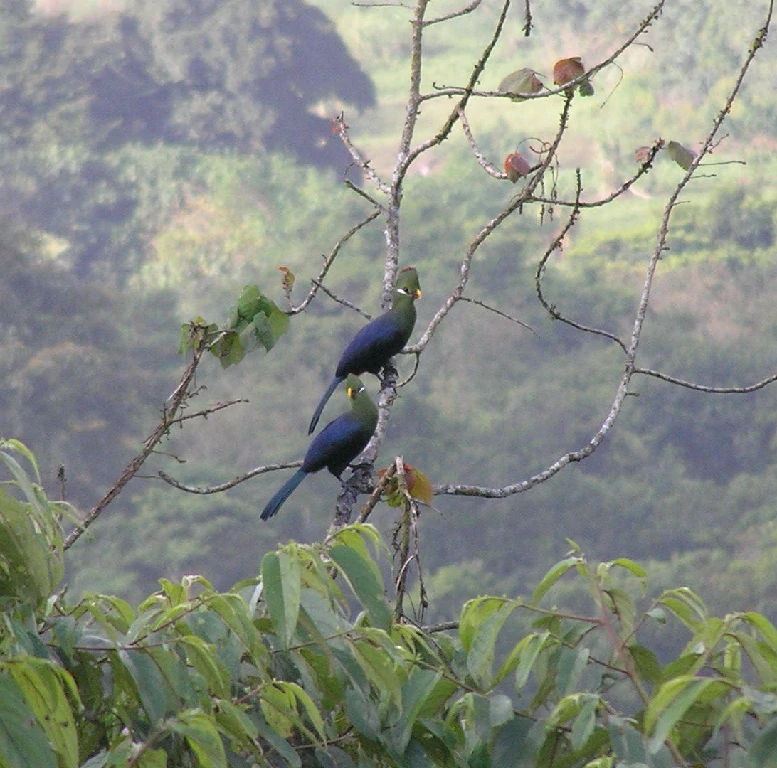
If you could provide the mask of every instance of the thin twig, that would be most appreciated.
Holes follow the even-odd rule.
[[[296,307],[290,305],[287,314],[291,315],[295,315],[304,311],[315,297],[318,288],[323,288],[322,283],[335,259],[344,246],[358,231],[378,217],[381,213],[380,209],[376,209],[348,230],[338,241],[325,259],[324,264],[317,277],[312,280],[313,287],[308,293],[304,300]]]
[[[566,96],[560,116],[559,126],[554,140],[548,149],[547,155],[537,171],[530,178],[526,185],[504,209],[487,223],[470,243],[459,270],[459,280],[453,291],[433,317],[420,339],[413,345],[406,348],[408,352],[420,352],[427,346],[440,324],[455,305],[463,296],[469,277],[472,259],[480,246],[508,217],[522,206],[531,196],[554,159],[567,125],[571,101],[571,96]]]
[[[335,129],[341,140],[345,148],[351,156],[354,164],[360,168],[368,180],[375,185],[375,187],[385,194],[389,194],[389,187],[378,175],[376,171],[371,167],[369,160],[364,158],[352,142],[348,133],[349,126],[345,123],[344,116],[341,112],[333,122]]]
[[[561,249],[564,239],[577,220],[579,213],[579,209],[576,205],[571,212],[565,225],[556,236],[538,263],[535,275],[535,289],[539,301],[552,318],[583,332],[608,338],[618,344],[625,353],[627,349],[626,344],[616,335],[604,330],[587,326],[572,320],[562,315],[555,305],[548,302],[544,294],[542,283],[548,260],[554,252]],[[580,172],[577,168],[576,177],[577,181],[577,197],[581,195],[582,189]]]
[[[517,318],[510,315],[481,301],[464,296],[461,296],[460,301],[471,303],[481,307],[488,311],[493,313],[519,325],[528,330],[539,338],[538,334],[531,326]]]
[[[487,159],[478,147],[472,134],[471,129],[464,110],[459,107],[459,119],[461,122],[462,128],[473,152],[480,166],[491,176],[500,180],[505,180],[509,178],[507,174],[489,163]]]
[[[691,382],[656,370],[640,368],[635,367],[634,374],[643,375],[656,378],[678,386],[693,390],[710,394],[748,394],[757,391],[777,382],[777,374],[774,374],[764,379],[753,384],[741,386],[717,387]]]
[[[172,486],[178,489],[192,494],[203,495],[208,495],[222,492],[228,490],[253,477],[270,472],[284,469],[293,468],[301,466],[302,460],[292,462],[269,464],[258,467],[239,475],[227,482],[212,486],[192,486],[182,483],[161,470],[157,471],[157,477]]]
[[[157,445],[167,434],[171,423],[190,394],[189,388],[194,379],[201,358],[212,344],[202,339],[194,351],[192,357],[179,382],[168,400],[168,405],[157,427],[145,441],[141,450],[126,467],[116,482],[73,531],[66,537],[63,546],[65,550],[71,547],[86,531],[105,509],[121,492],[126,485],[138,472],[148,457],[154,450]]]
[[[188,413],[184,415],[168,420],[168,426],[181,423],[188,420],[200,418],[205,418],[209,415],[237,404],[250,402],[245,398],[237,398],[232,400],[219,402],[206,408],[193,413]]]
[[[362,523],[366,521],[373,510],[376,506],[391,480],[395,476],[396,468],[395,462],[391,464],[380,478],[378,483],[360,512],[356,521]]]
[[[354,311],[362,316],[368,321],[372,319],[372,316],[354,304],[345,299],[341,298],[319,281],[314,279],[313,281],[315,285],[330,297],[334,301]]]
[[[440,23],[469,14],[478,8],[481,4],[483,0],[473,0],[468,5],[461,9],[433,19],[423,21],[424,26],[430,26],[434,24]]]

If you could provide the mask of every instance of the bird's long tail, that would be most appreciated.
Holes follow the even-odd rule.
[[[267,504],[260,516],[262,520],[266,520],[276,514],[282,505],[305,478],[309,474],[300,468],[279,490]]]
[[[323,396],[315,411],[310,423],[308,434],[312,434],[315,429],[326,404],[336,389],[343,380],[343,378],[335,376]]]

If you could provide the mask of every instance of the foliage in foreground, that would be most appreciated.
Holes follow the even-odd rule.
[[[529,599],[488,596],[469,601],[450,625],[426,628],[396,620],[375,555],[384,549],[374,528],[362,524],[341,529],[320,545],[287,544],[263,557],[259,575],[220,594],[201,576],[188,576],[178,584],[167,581],[136,608],[113,596],[90,595],[73,605],[54,590],[62,573],[61,504],[49,502],[41,490],[34,458],[21,443],[4,440],[0,455],[9,478],[1,497],[0,576],[3,580],[0,679],[0,765],[38,768],[124,766],[526,766],[703,765],[770,765],[777,736],[777,629],[758,612],[709,616],[701,599],[685,587],[669,589],[649,601],[642,597],[647,574],[636,562],[623,558],[594,566],[576,549],[549,570]],[[589,608],[570,613],[544,606],[557,581],[569,576],[590,596]],[[660,661],[643,638],[679,630],[682,645],[674,658]]]

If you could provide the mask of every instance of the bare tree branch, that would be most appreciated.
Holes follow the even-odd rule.
[[[558,130],[545,159],[534,174],[530,178],[526,185],[510,203],[510,204],[485,225],[471,243],[460,266],[459,280],[453,291],[431,320],[426,330],[415,344],[407,347],[405,351],[420,352],[427,346],[439,325],[463,295],[468,281],[473,256],[483,242],[513,213],[529,200],[544,174],[554,160],[556,152],[566,129],[572,96],[566,95],[561,113]]]
[[[118,479],[105,495],[90,511],[77,527],[64,540],[63,549],[68,549],[84,534],[89,527],[121,492],[128,482],[134,477],[162,439],[166,436],[173,421],[191,395],[190,389],[202,356],[209,348],[210,344],[203,339],[199,341],[193,353],[192,358],[167,402],[167,406],[159,423],[152,433],[145,441],[141,450],[126,467]]]
[[[203,495],[208,495],[223,492],[232,488],[247,480],[262,474],[273,471],[297,467],[301,466],[302,460],[292,462],[269,464],[260,466],[239,475],[227,482],[212,486],[193,486],[182,483],[161,470],[158,471],[157,475],[161,480],[178,489],[192,494]]]
[[[655,378],[685,388],[701,392],[712,394],[747,394],[755,392],[768,386],[777,381],[777,374],[773,374],[762,380],[750,385],[723,387],[717,387],[696,383],[679,378],[652,369],[634,368],[634,375],[643,375]]]
[[[467,15],[478,8],[481,4],[483,0],[473,0],[468,5],[461,9],[436,18],[424,21],[423,24],[427,26],[448,21],[452,19]]]
[[[340,252],[347,242],[361,229],[377,218],[381,213],[380,209],[376,209],[369,214],[363,219],[352,227],[340,238],[326,258],[323,266],[317,277],[312,280],[313,287],[302,302],[295,307],[289,301],[289,308],[286,314],[293,315],[298,314],[306,309],[314,298],[319,287],[323,287],[322,283],[333,263]]]
[[[770,1],[766,17],[751,46],[723,107],[713,122],[712,127],[701,148],[667,200],[659,227],[657,241],[647,265],[644,284],[635,313],[630,341],[625,351],[624,371],[621,377],[607,415],[599,428],[583,448],[563,455],[544,470],[523,481],[494,488],[463,484],[435,485],[435,493],[490,498],[503,498],[529,489],[548,480],[572,462],[579,462],[591,455],[605,439],[621,411],[632,378],[638,370],[635,361],[650,299],[654,276],[662,254],[667,248],[670,221],[681,194],[693,176],[702,159],[711,151],[719,131],[741,87],[745,77],[756,55],[763,45],[770,25],[773,9],[773,0]],[[760,388],[777,380],[776,376],[763,381]],[[657,376],[657,372],[640,371],[646,375],[651,375],[670,380],[663,375]],[[680,385],[680,379],[672,382]]]

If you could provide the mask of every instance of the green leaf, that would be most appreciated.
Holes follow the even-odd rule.
[[[241,344],[245,354],[248,354],[256,350],[261,348],[268,352],[272,347],[272,339],[269,321],[267,317],[263,314],[258,314],[240,333]]]
[[[771,721],[748,750],[747,764],[748,768],[773,768],[775,764],[775,755],[777,755],[777,719]]]
[[[379,714],[375,705],[366,691],[356,686],[349,686],[346,690],[345,695],[346,713],[349,725],[353,727],[358,733],[373,741],[377,740],[382,728]]]
[[[260,691],[260,704],[263,715],[274,732],[284,739],[290,736],[294,728],[302,728],[303,725],[296,708],[296,698],[284,686],[280,685],[280,680],[265,686]]]
[[[646,738],[633,725],[633,721],[614,715],[610,715],[607,720],[607,728],[614,753],[623,765],[651,764],[650,756],[647,750]]]
[[[427,697],[435,696],[436,687],[442,676],[436,670],[413,667],[408,677],[402,685],[402,717],[399,723],[392,731],[393,736],[392,742],[397,752],[401,753],[405,751],[410,740],[412,730],[419,715],[424,709],[427,703]]]
[[[228,696],[231,682],[229,673],[216,655],[216,648],[201,638],[194,635],[189,635],[178,638],[178,643],[185,653],[189,663],[202,677],[205,681],[209,695]]]
[[[237,301],[237,313],[238,321],[243,320],[251,322],[257,313],[261,311],[261,294],[257,285],[245,285],[242,290]]]
[[[11,438],[9,439],[0,439],[0,450],[6,451],[8,450],[20,453],[31,465],[34,473],[37,484],[41,485],[41,479],[36,458],[30,449],[23,443],[16,439]]]
[[[557,563],[546,573],[533,593],[531,600],[531,605],[537,605],[552,586],[570,570],[578,566],[584,562],[583,558],[576,556],[571,556]]]
[[[626,647],[634,663],[636,671],[640,678],[652,685],[656,685],[660,683],[662,679],[662,672],[660,663],[654,653],[649,649],[639,645],[633,644]]]
[[[518,691],[524,687],[533,668],[538,655],[542,651],[549,636],[549,632],[536,633],[525,637],[516,645],[513,653],[517,653],[519,661],[516,671],[516,675],[515,686]]]
[[[135,684],[144,709],[152,723],[159,723],[167,716],[177,711],[182,704],[193,703],[195,698],[192,682],[185,665],[176,653],[160,645],[141,650],[129,649],[121,649],[118,655]]]
[[[752,626],[757,629],[765,641],[773,651],[777,652],[777,630],[773,624],[765,617],[761,614],[754,612],[741,613],[741,617]]]
[[[217,594],[209,598],[207,602],[208,606],[221,617],[224,622],[248,651],[255,658],[255,663],[267,657],[269,652],[261,640],[259,632],[254,624],[246,603],[240,596],[233,593]]]
[[[67,672],[47,661],[28,656],[6,662],[5,667],[24,696],[29,707],[45,733],[51,746],[58,756],[60,768],[75,768],[78,764],[78,742],[71,699],[78,708],[80,704],[75,683]]]
[[[579,711],[573,723],[570,735],[570,742],[574,750],[580,750],[586,743],[593,733],[596,722],[596,715],[600,700],[598,696],[593,694],[583,694],[581,698],[581,703]]]
[[[269,352],[275,345],[280,337],[288,328],[290,319],[273,301],[263,294],[256,285],[247,285],[242,290],[236,306],[230,313],[228,327],[239,335],[241,351],[244,355],[261,347]]]
[[[267,351],[269,351],[277,342],[282,335],[287,331],[290,324],[290,317],[283,311],[273,305],[274,309],[269,315],[270,330],[272,335],[272,344]]]
[[[309,695],[297,683],[275,680],[272,684],[262,688],[260,701],[263,714],[268,722],[278,734],[288,738],[292,733],[294,729],[300,730],[309,735],[311,739],[315,740],[315,735],[308,727],[298,711],[298,704],[301,704],[307,716],[314,727],[319,739],[323,743],[326,739],[324,721]]]
[[[260,723],[258,727],[260,737],[266,740],[288,765],[292,766],[292,768],[301,768],[302,764],[301,758],[294,748],[279,734],[274,729],[270,723]]]
[[[544,86],[537,76],[537,74],[532,68],[522,68],[509,74],[502,79],[498,87],[499,91],[513,94],[515,101],[520,101],[527,96],[535,94],[541,91]]]
[[[58,763],[56,753],[51,747],[47,737],[16,682],[3,670],[0,674],[0,765],[12,768],[57,768]]]
[[[664,684],[649,703],[645,716],[645,728],[647,732],[654,731],[649,741],[649,748],[651,752],[657,751],[668,737],[673,727],[685,714],[691,706],[697,703],[700,699],[721,696],[729,692],[730,687],[720,681],[711,678],[701,679],[689,675],[671,680]]]
[[[516,717],[506,723],[497,730],[494,736],[491,755],[493,767],[498,768],[509,766],[513,768],[534,768],[539,745],[533,737],[532,724],[528,718],[520,718]]]
[[[235,330],[227,330],[210,348],[211,353],[215,355],[219,360],[223,368],[229,367],[242,361],[244,354],[240,336]]]
[[[657,601],[668,609],[694,632],[698,630],[700,623],[707,620],[707,612],[702,600],[688,588],[679,588],[664,592]]]
[[[688,149],[677,141],[671,140],[666,144],[666,148],[671,159],[682,168],[687,171],[690,167],[696,155],[697,154]]]
[[[301,578],[299,559],[293,548],[289,551],[268,552],[262,560],[261,568],[265,599],[270,616],[276,624],[278,636],[283,647],[289,647],[295,635],[300,606]]]
[[[284,683],[294,694],[298,703],[302,705],[304,711],[310,721],[314,727],[319,739],[323,744],[326,740],[326,731],[324,722],[318,709],[309,694],[300,686],[294,683]]]
[[[360,665],[366,676],[380,694],[382,699],[387,695],[396,704],[401,703],[401,678],[397,670],[395,663],[383,647],[374,644],[368,637],[364,642],[358,641],[349,644],[354,657]]]
[[[772,684],[777,681],[777,666],[772,659],[768,658],[769,650],[769,646],[744,633],[733,633],[733,637],[745,652],[753,666],[765,684]]]
[[[343,529],[337,536],[338,543],[331,546],[329,552],[331,558],[338,566],[354,593],[367,611],[373,626],[388,630],[391,624],[392,616],[391,610],[385,598],[382,579],[375,563],[367,551],[361,536],[348,529]]]
[[[625,590],[610,587],[604,590],[604,594],[608,597],[611,603],[611,609],[619,619],[621,636],[629,635],[633,629],[636,612],[636,608],[634,602],[629,594]]]
[[[220,699],[214,702],[214,710],[216,720],[225,733],[238,740],[252,742],[257,738],[258,730],[256,723],[247,715],[243,708],[226,699]]]
[[[464,606],[459,623],[459,632],[464,650],[467,652],[467,669],[474,680],[484,687],[491,687],[494,683],[491,674],[497,637],[505,622],[516,607],[516,603],[505,599],[487,597],[468,601]]]
[[[626,558],[618,558],[612,561],[612,565],[616,565],[629,571],[631,574],[640,579],[645,579],[647,576],[647,571],[641,566],[633,560]]]
[[[590,656],[590,650],[586,647],[576,649],[563,647],[559,649],[558,669],[556,679],[556,685],[558,690],[563,696],[573,692],[577,687],[581,675],[588,663]]]
[[[201,768],[227,768],[227,761],[226,756],[221,738],[211,717],[200,710],[191,710],[180,713],[171,723],[171,729],[185,737],[187,744],[194,754]]]
[[[697,672],[705,664],[705,656],[697,651],[682,655],[668,664],[662,671],[662,680],[665,682],[670,681],[684,675]]]
[[[716,719],[714,724],[716,729],[725,725],[733,728],[733,732],[739,735],[739,740],[742,741],[741,732],[741,725],[744,718],[752,713],[750,699],[745,695],[736,698],[727,704]]]
[[[61,538],[47,534],[53,528],[35,514],[33,505],[23,503],[7,494],[0,487],[0,591],[7,596],[28,604],[36,608],[50,596],[63,576],[63,563],[61,555]],[[47,508],[42,514],[51,515]]]
[[[512,700],[504,694],[497,693],[490,697],[490,711],[489,718],[491,727],[496,728],[504,724],[514,717],[514,712]]]

